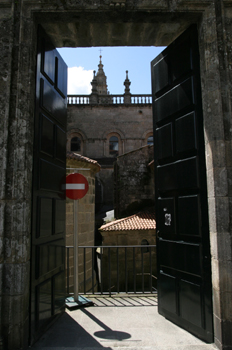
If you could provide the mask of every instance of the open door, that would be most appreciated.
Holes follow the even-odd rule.
[[[198,36],[196,26],[192,26],[178,38],[157,57],[151,62],[154,129],[155,170],[157,227],[158,284],[158,309],[160,314],[204,340],[208,342],[213,342],[211,283],[211,262],[209,236],[205,156],[199,63],[198,42]]]
[[[33,178],[33,195],[31,272],[31,342],[35,339],[48,324],[54,316],[64,310],[65,292],[65,196],[62,190],[62,184],[65,180],[66,170],[66,132],[67,88],[67,66],[43,30],[39,27],[38,38],[37,57],[36,90],[35,122],[34,133],[34,155]]]

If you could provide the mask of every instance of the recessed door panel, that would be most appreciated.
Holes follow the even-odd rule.
[[[193,103],[192,88],[192,79],[190,78],[185,81],[172,88],[172,89],[156,99],[154,107],[154,113],[157,117],[157,121],[161,121],[170,116],[184,109],[184,108],[191,107],[192,103]]]
[[[179,79],[189,73],[192,68],[191,55],[191,49],[189,44],[185,42],[183,43],[177,44],[173,51],[170,55],[170,63],[171,67],[172,81],[175,81],[174,82],[178,79]],[[179,54],[181,51],[181,55]]]
[[[176,294],[175,289],[176,291],[176,278],[173,276],[168,275],[162,272],[161,272],[159,277],[159,281],[158,281],[160,292],[159,296],[159,300],[161,303],[162,307],[162,311],[164,310],[169,312],[172,313],[176,314],[177,310],[177,305]]]
[[[195,114],[194,112],[193,112],[191,113],[186,115],[182,117],[177,119],[175,123],[176,137],[176,149],[177,153],[182,152],[184,152],[197,149],[196,136]]]
[[[158,174],[156,182],[158,187],[159,191],[168,191],[173,190],[177,188],[178,180],[176,174],[176,164],[174,163],[170,163],[172,164],[168,164],[161,166],[157,165],[157,172]]]
[[[199,187],[198,165],[198,161],[197,157],[192,157],[192,158],[180,160],[179,161],[163,165],[158,165],[157,168],[158,175],[157,180],[157,185],[160,191],[166,191],[182,189],[198,189]]]
[[[53,286],[54,304],[54,314],[58,314],[59,313],[63,303],[63,297],[65,294],[66,293],[65,289],[65,285],[63,282],[65,278],[65,272],[63,271],[53,277]]]
[[[43,115],[40,115],[41,119],[41,146],[40,144],[41,152],[42,152],[52,157],[53,157],[54,153],[54,124],[50,119]]]
[[[60,161],[64,163],[66,162],[66,134],[65,130],[57,126],[56,129],[56,158]]]
[[[41,72],[43,72],[43,74],[53,85],[55,81],[55,67],[54,63],[55,59],[55,53],[53,44],[47,39],[45,38],[43,38],[41,54],[42,54],[42,63]]]
[[[191,235],[196,236],[201,235],[201,223],[200,210],[201,212],[199,195],[194,195],[192,196],[182,196],[178,198],[178,220],[179,234],[182,235]]]
[[[172,157],[174,152],[173,147],[172,127],[172,124],[170,123],[162,127],[157,130],[157,140],[158,144],[162,143],[163,145],[163,147],[158,149],[158,155],[159,159],[163,159],[165,158]]]
[[[37,225],[38,229],[38,231],[37,238],[42,237],[47,237],[52,235],[52,223],[53,203],[52,198],[42,198],[38,197],[38,202],[39,200],[38,207],[39,212],[38,219],[39,221]]]
[[[39,187],[41,190],[45,190],[57,192],[61,192],[62,185],[62,181],[64,176],[63,167],[62,167],[43,159],[41,159],[40,166],[40,178]]]
[[[41,99],[42,97],[42,107],[58,121],[61,125],[65,126],[66,124],[66,100],[55,90],[51,84],[44,79],[41,79],[42,94]]]
[[[60,93],[64,96],[68,95],[67,94],[67,71],[66,64],[60,57],[56,55],[56,86]]]
[[[151,62],[152,76],[152,87],[154,131],[155,191],[156,201],[157,223],[158,289],[158,309],[161,314],[206,341],[213,342],[212,311],[212,296],[208,212],[204,139],[199,60],[197,27],[193,25]],[[165,72],[162,78],[162,68]]]
[[[201,297],[201,289],[200,285],[194,284],[187,281],[181,280],[180,283],[180,316],[187,321],[199,327],[204,327],[204,324],[202,319],[201,304],[202,304]]]
[[[55,202],[55,221],[54,219],[55,225],[55,234],[63,234],[65,231],[65,202],[64,200],[56,199]]]
[[[178,184],[177,189],[198,189],[199,187],[199,176],[198,161],[197,157],[192,157],[194,158],[184,159],[176,163],[176,176],[178,180],[177,182]]]
[[[37,328],[41,328],[44,324],[48,322],[52,315],[52,309],[51,288],[51,282],[50,280],[46,282],[41,284],[36,287],[37,295],[37,299],[38,307],[36,315],[37,323],[36,321],[37,327]]]
[[[157,78],[157,83],[155,87],[156,91],[155,91],[156,93],[166,87],[169,83],[169,74],[168,70],[169,68],[167,60],[169,58],[166,56],[160,56],[160,60],[154,65],[154,68],[155,74]]]
[[[200,256],[200,248],[198,244],[191,244],[168,240],[164,240],[160,237],[159,247],[161,259],[160,264],[162,269],[166,268],[168,269],[172,269],[174,275],[174,271],[182,272],[186,274],[197,276],[201,276],[201,267],[199,262],[201,257]]]
[[[175,243],[175,257],[177,257],[175,264],[175,268],[179,271],[181,271],[190,275],[199,276],[202,274],[201,267],[201,259],[200,248],[199,244],[191,244],[188,242],[183,242],[179,241]],[[190,279],[191,281],[191,277],[189,277]]]

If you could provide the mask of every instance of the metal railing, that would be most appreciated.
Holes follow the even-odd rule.
[[[121,246],[79,246],[79,292],[86,295],[91,294],[104,294],[109,295],[121,293],[156,293],[156,245],[125,245]],[[70,294],[72,287],[71,278],[73,277],[70,272],[74,269],[70,263],[73,259],[73,246],[67,246],[66,262],[67,276],[67,293]]]
[[[132,94],[128,96],[122,95],[97,95],[96,99],[98,99],[96,101],[92,102],[91,97],[91,95],[68,95],[67,97],[69,106],[70,105],[82,105],[91,104],[96,105],[94,104],[107,105],[120,105],[125,103],[126,104],[137,104],[144,105],[151,104],[152,102],[152,95],[148,94],[136,94],[134,95]]]

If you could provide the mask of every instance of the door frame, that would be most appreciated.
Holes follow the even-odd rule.
[[[218,252],[217,240],[220,233],[227,230],[229,207],[228,199],[226,190],[227,186],[226,180],[223,183],[222,189],[217,187],[221,182],[219,170],[226,168],[225,154],[223,159],[218,159],[218,152],[220,155],[221,143],[225,146],[225,139],[223,125],[223,116],[224,112],[222,104],[222,98],[220,90],[220,78],[222,78],[222,72],[217,61],[211,62],[209,57],[215,55],[215,48],[212,44],[211,33],[217,33],[216,22],[207,20],[213,15],[214,7],[207,4],[198,9],[201,13],[198,20],[199,36],[201,79],[203,106],[203,114],[205,135],[207,179],[208,194],[209,220],[211,235],[211,246],[213,279],[215,323],[214,329],[218,344],[222,344],[222,339],[220,321],[223,311],[219,310],[217,299],[220,300],[220,278],[219,269],[220,257],[223,257],[223,252]],[[23,178],[28,179],[29,185],[23,189],[19,196],[27,198],[26,208],[30,214],[31,206],[30,202],[32,193],[30,187],[32,176],[33,129],[33,122],[31,116],[33,116],[35,87],[34,88],[35,74],[35,58],[36,28],[38,23],[43,24],[43,14],[49,14],[49,11],[55,15],[57,10],[50,5],[43,5],[37,4],[33,6],[28,3],[23,3],[23,7],[22,12],[24,16],[21,20],[20,34],[24,35],[24,44],[20,43],[19,52],[22,54],[23,50],[26,50],[26,59],[21,54],[18,66],[18,70],[12,75],[12,79],[16,78],[14,74],[18,73],[17,80],[18,84],[21,88],[17,90],[17,100],[21,103],[17,107],[23,110],[22,105],[27,105],[24,111],[24,119],[27,124],[26,126],[27,134],[24,136],[28,145],[24,148],[23,159],[28,155],[28,160],[25,164],[26,169]],[[28,318],[25,312],[21,317],[21,322],[24,326],[21,337],[26,337],[27,327],[25,320]],[[21,143],[15,144],[15,151],[20,152]],[[30,223],[25,222],[27,232],[30,232]],[[16,135],[10,135],[9,141],[13,142]],[[79,17],[84,19],[86,13],[82,12]],[[5,156],[13,157],[12,150]],[[214,167],[219,168],[217,173],[213,171]],[[210,110],[210,105],[214,106],[214,111]],[[15,115],[20,119],[20,111]],[[28,289],[29,283],[26,284],[28,299]],[[195,15],[195,10],[188,12]],[[216,41],[216,48],[220,43]],[[11,107],[10,114],[15,107]],[[18,130],[16,136],[21,134]],[[155,8],[158,12],[162,9]],[[27,271],[24,276],[29,276]],[[216,77],[213,81],[211,76]],[[14,46],[18,42],[13,42]],[[29,49],[25,49],[26,45]],[[24,95],[24,91],[28,92]],[[226,175],[223,176],[227,180]],[[9,303],[13,303],[13,299]]]

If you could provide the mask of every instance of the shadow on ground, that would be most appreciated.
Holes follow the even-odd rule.
[[[111,350],[110,346],[106,348],[99,343],[82,327],[70,316],[66,313],[64,313],[48,330],[32,347],[27,348],[32,350],[43,349],[57,349],[77,348],[102,349]],[[107,334],[112,335],[108,331]]]

